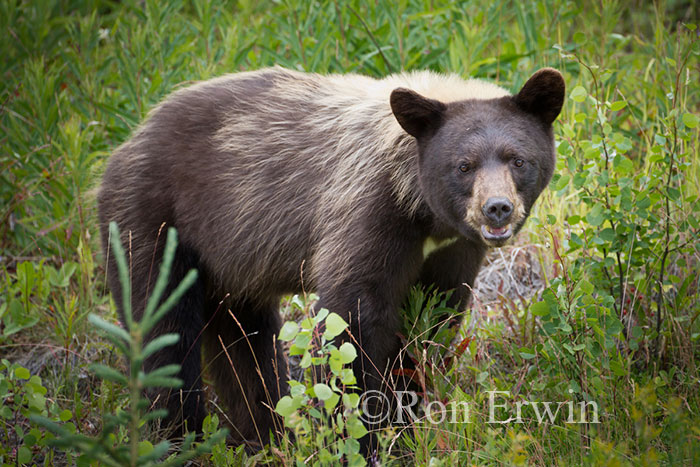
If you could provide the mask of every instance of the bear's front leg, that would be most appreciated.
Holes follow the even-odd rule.
[[[471,291],[487,249],[482,245],[471,241],[465,238],[460,238],[446,246],[440,247],[429,253],[424,262],[420,276],[420,283],[425,286],[435,286],[439,292],[453,291],[448,303],[450,307],[460,310],[466,306],[471,295]]]
[[[372,465],[372,458],[378,447],[375,431],[390,424],[396,394],[391,370],[399,366],[397,362],[401,343],[397,333],[399,329],[398,302],[386,295],[387,285],[379,283],[363,282],[361,289],[349,288],[331,293],[320,292],[322,296],[316,309],[325,308],[338,314],[349,323],[349,334],[345,333],[335,339],[338,346],[343,342],[350,342],[357,348],[358,356],[353,363],[352,368],[357,381],[361,400],[360,408],[363,422],[370,433],[359,440],[362,453]],[[411,285],[407,283],[406,290]]]
[[[317,265],[319,303],[317,309],[322,307],[338,314],[350,324],[349,329],[350,335],[342,335],[341,340],[353,343],[359,350],[353,368],[361,392],[372,397],[362,397],[366,403],[362,408],[366,427],[371,431],[389,423],[392,402],[396,400],[390,371],[396,366],[401,342],[397,334],[400,322],[399,310],[410,288],[418,278],[422,261],[422,241],[418,233],[414,233],[407,229],[393,229],[384,232],[373,230],[374,238],[363,240],[357,237],[364,229],[357,229],[344,238],[348,245],[358,245],[352,252],[335,249],[336,254],[323,256],[328,261]],[[371,434],[360,440],[363,454],[369,457],[377,447],[376,438]]]

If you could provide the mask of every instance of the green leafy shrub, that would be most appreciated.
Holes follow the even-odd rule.
[[[284,425],[294,433],[293,456],[299,466],[310,462],[315,465],[337,464],[343,460],[349,465],[364,465],[364,459],[359,453],[360,446],[358,440],[368,433],[360,418],[359,404],[361,395],[350,390],[356,389],[356,378],[350,365],[357,357],[357,350],[351,342],[345,342],[337,347],[333,339],[347,331],[348,325],[340,316],[323,308],[314,314],[310,313],[305,301],[296,296],[292,300],[292,306],[306,313],[307,317],[298,324],[293,321],[287,321],[280,330],[279,339],[291,343],[290,356],[301,356],[299,365],[303,371],[302,381],[289,380],[289,395],[283,396],[276,405],[275,411],[284,418]],[[317,300],[317,296],[311,295],[309,300]],[[282,444],[283,448],[289,445]]]
[[[147,412],[150,403],[143,393],[145,389],[152,387],[178,388],[183,382],[173,376],[179,371],[179,365],[173,364],[158,368],[148,373],[143,373],[142,366],[145,359],[162,348],[175,344],[180,337],[176,334],[165,334],[146,343],[145,338],[158,321],[164,317],[196,279],[197,271],[191,270],[171,294],[161,303],[161,298],[167,285],[177,242],[175,229],[169,228],[164,254],[158,278],[140,321],[134,319],[131,308],[131,289],[127,261],[116,224],[110,223],[111,248],[117,263],[124,304],[125,329],[94,315],[89,316],[90,322],[102,330],[118,351],[128,359],[128,368],[125,374],[118,369],[101,364],[93,364],[92,369],[100,379],[127,387],[130,398],[127,410],[118,410],[116,414],[104,414],[102,431],[96,438],[79,433],[47,418],[34,415],[30,417],[34,422],[42,425],[57,436],[50,444],[62,449],[79,454],[78,465],[86,465],[95,462],[105,465],[123,466],[180,465],[204,453],[210,452],[213,445],[225,438],[227,432],[223,429],[210,434],[202,443],[195,443],[195,433],[188,433],[176,453],[169,454],[173,446],[167,439],[155,445],[143,438],[147,422],[166,415],[167,411],[163,409]]]
[[[54,436],[29,420],[31,416],[39,415],[56,422],[64,422],[65,431],[75,431],[75,425],[68,421],[73,417],[70,410],[60,410],[57,404],[46,397],[47,391],[38,375],[33,375],[25,368],[4,359],[0,362],[0,422],[2,426],[0,433],[0,461],[3,466],[33,464],[53,465],[54,452],[49,446]]]
[[[86,305],[93,303],[93,292],[89,288],[89,281],[84,282],[84,277],[93,272],[91,261],[80,263],[73,261],[66,261],[58,268],[47,262],[41,261],[37,263],[23,261],[18,263],[12,273],[5,269],[5,279],[1,290],[7,300],[0,303],[0,343],[14,334],[32,327],[41,320],[50,320],[54,325],[55,340],[67,349],[71,347],[72,340],[79,334],[84,332],[90,307]],[[81,267],[86,270],[80,272]]]
[[[2,326],[0,336],[3,340],[15,333],[34,325],[39,321],[40,313],[35,309],[34,300],[45,301],[49,291],[49,286],[44,267],[40,263],[37,268],[32,262],[24,261],[18,264],[14,276],[5,271],[4,293],[8,300],[0,304],[0,319]]]

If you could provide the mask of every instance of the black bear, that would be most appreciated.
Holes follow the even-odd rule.
[[[176,427],[199,430],[205,413],[200,390],[202,368],[200,344],[206,356],[207,371],[240,439],[267,442],[269,431],[279,429],[270,410],[285,391],[287,365],[275,336],[280,327],[278,308],[281,296],[304,289],[317,291],[322,306],[344,317],[363,349],[354,371],[364,389],[379,389],[383,372],[398,349],[398,310],[411,286],[420,282],[453,291],[453,302],[464,305],[487,248],[502,245],[521,228],[535,200],[548,183],[556,166],[552,124],[562,108],[566,86],[560,73],[552,68],[538,70],[514,96],[494,84],[428,72],[402,73],[379,80],[357,75],[322,75],[272,68],[215,78],[175,92],[152,111],[142,126],[110,157],[98,196],[102,241],[106,251],[109,221],[116,221],[129,248],[135,315],[141,313],[165,244],[159,232],[163,225],[176,227],[180,237],[170,283],[177,284],[191,267],[199,270],[199,279],[150,337],[176,331],[182,339],[145,362],[147,369],[170,363],[182,364],[183,391],[158,394]],[[109,258],[109,284],[119,308],[121,294],[113,258]],[[426,240],[444,245],[424,258]]]

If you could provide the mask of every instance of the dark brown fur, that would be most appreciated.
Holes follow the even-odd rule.
[[[392,77],[383,91],[364,97],[361,88],[384,84],[364,77],[321,77],[276,68],[213,80],[178,92],[160,105],[127,143],[118,148],[110,159],[99,194],[99,211],[103,243],[107,244],[107,223],[116,220],[131,249],[134,310],[141,313],[161,257],[164,239],[157,236],[162,224],[178,228],[180,240],[170,284],[177,284],[190,267],[200,270],[200,279],[153,333],[178,332],[182,340],[145,363],[146,370],[168,363],[182,363],[183,392],[159,395],[177,426],[199,430],[205,413],[201,392],[201,344],[207,369],[240,439],[267,441],[268,431],[281,429],[265,404],[273,407],[286,388],[286,365],[280,346],[272,343],[281,323],[277,311],[281,295],[301,290],[302,285],[319,293],[322,306],[345,317],[364,351],[354,367],[364,389],[381,388],[383,371],[397,351],[398,308],[416,281],[455,291],[454,303],[466,304],[473,283],[487,247],[506,241],[485,239],[480,229],[498,227],[481,214],[483,203],[497,195],[510,199],[519,210],[512,217],[513,234],[521,227],[535,199],[547,185],[555,165],[551,123],[561,110],[564,88],[560,73],[550,69],[538,71],[517,96],[439,102],[407,89],[390,89],[411,86],[411,76]],[[427,238],[445,239],[456,236],[460,239],[423,259],[423,245]],[[108,282],[119,307],[119,285],[111,256]],[[524,168],[512,165],[522,157]]]

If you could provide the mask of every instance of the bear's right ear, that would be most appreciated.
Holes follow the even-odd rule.
[[[394,115],[401,126],[407,133],[417,138],[424,136],[437,130],[441,123],[443,118],[443,114],[447,107],[442,102],[424,97],[414,91],[404,88],[397,88],[391,93],[390,100],[390,104]]]

